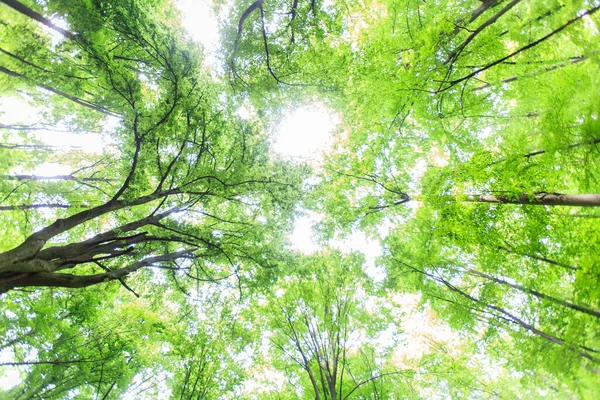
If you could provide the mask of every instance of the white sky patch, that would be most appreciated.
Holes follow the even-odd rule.
[[[65,38],[62,34],[51,28],[41,24],[39,25],[43,31],[49,35],[51,39],[51,47],[53,48],[61,42]],[[51,23],[59,28],[69,31],[69,26],[67,22],[64,18],[55,16],[55,17],[50,18]]]
[[[318,160],[323,153],[327,151],[332,142],[332,133],[339,121],[337,117],[330,112],[323,105],[313,105],[300,107],[290,112],[276,128],[273,137],[272,151],[283,156],[308,160]]]
[[[364,269],[368,276],[376,282],[382,282],[386,276],[385,269],[377,266],[375,262],[377,257],[381,256],[382,251],[380,243],[378,240],[369,239],[362,231],[355,231],[352,235],[342,240],[337,239],[329,242],[331,246],[345,253],[353,251],[360,251],[365,257],[365,262]]]
[[[428,306],[421,311],[418,306],[421,299],[421,293],[394,293],[391,300],[406,313],[401,320],[401,328],[403,339],[397,346],[392,357],[392,363],[399,368],[412,368],[410,361],[419,359],[424,355],[435,351],[435,343],[445,344],[450,356],[458,355],[460,339],[456,331],[454,331],[445,323],[439,319],[434,311]]]
[[[0,115],[4,124],[11,124],[26,123],[30,121],[40,120],[40,116],[36,108],[31,106],[25,101],[17,97],[4,97],[0,99]]]
[[[121,122],[117,117],[107,117],[103,124],[103,133],[76,133],[66,132],[67,128],[58,126],[56,130],[46,129],[42,129],[31,131],[28,134],[44,144],[66,150],[73,149],[77,149],[87,153],[101,154],[104,150],[106,145],[115,143],[111,141],[105,133],[114,132]],[[13,97],[0,98],[0,117],[3,124],[11,125],[16,124],[31,125],[42,119],[37,109],[21,99]]]
[[[297,217],[294,223],[294,229],[290,237],[290,240],[292,244],[292,249],[307,255],[312,254],[319,250],[321,247],[316,242],[313,228],[322,218],[322,216],[316,213],[308,211],[304,211],[305,215]]]
[[[377,257],[381,256],[382,250],[379,241],[370,239],[362,232],[356,231],[347,238],[330,240],[329,245],[345,253],[356,251],[361,252],[365,257],[365,272],[376,282],[380,282],[384,280],[386,276],[385,269],[376,265],[375,261]],[[304,210],[304,215],[296,218],[294,225],[294,229],[290,237],[293,250],[309,255],[318,251],[323,247],[317,241],[313,227],[322,220],[323,216],[317,213]]]
[[[161,371],[158,375],[154,376],[154,371],[149,369],[134,376],[128,390],[122,395],[122,399],[127,400],[154,399],[159,399],[159,400],[171,398],[171,391],[166,382],[174,375],[170,373]],[[148,380],[147,376],[151,376]],[[154,386],[155,390],[151,390]]]
[[[100,134],[78,134],[62,132],[55,132],[44,130],[40,131],[37,131],[35,135],[37,139],[42,141],[43,143],[65,149],[74,148],[87,153],[92,153],[101,154],[107,143]]]
[[[426,171],[427,167],[427,162],[423,159],[419,159],[414,166],[409,172],[411,179],[409,185],[409,189],[414,192],[417,190],[421,179]]]
[[[207,60],[210,65],[214,64],[215,58],[215,51],[218,45],[219,39],[219,31],[217,18],[213,11],[210,0],[176,0],[175,4],[181,12],[182,18],[182,26],[186,29],[193,40],[199,43],[204,47]]]
[[[597,27],[592,18],[588,15],[587,15],[583,17],[583,22],[585,27],[592,36],[597,36],[599,32]]]
[[[18,367],[6,367],[5,365],[3,373],[0,376],[0,391],[7,391],[21,382],[21,379]],[[15,362],[14,354],[13,350],[9,348],[4,348],[0,353],[0,363],[4,363]]]
[[[70,167],[56,163],[43,163],[36,166],[31,172],[34,175],[48,177],[48,176],[67,175],[73,171]]]
[[[235,114],[244,120],[248,120],[251,118],[252,114],[251,108],[245,105],[239,107],[236,112]]]

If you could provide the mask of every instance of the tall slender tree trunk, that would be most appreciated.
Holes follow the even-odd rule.
[[[561,206],[600,207],[600,194],[570,194],[548,193],[541,193],[529,194],[525,193],[517,197],[506,195],[470,195],[463,201],[485,203],[510,204],[537,205]]]
[[[600,359],[590,354],[590,352],[595,353],[599,353],[600,351],[583,345],[574,345],[567,343],[561,338],[540,330],[508,311],[493,304],[488,303],[465,292],[441,277],[433,275],[423,270],[419,269],[400,260],[396,259],[396,261],[414,271],[422,274],[432,280],[442,284],[452,291],[480,306],[499,313],[499,315],[494,313],[497,318],[501,318],[507,321],[518,325],[536,335],[560,346],[564,346],[570,350],[576,352],[581,356],[595,363],[599,363]]]
[[[107,183],[113,181],[108,178],[86,177],[79,178],[71,174],[63,175],[54,175],[50,176],[36,175],[19,174],[17,175],[0,175],[0,179],[12,180],[21,181],[42,181],[46,180],[57,181],[68,181],[91,182],[103,182]]]
[[[557,69],[563,68],[567,66],[572,65],[579,63],[588,59],[588,57],[583,56],[581,57],[570,58],[569,62],[565,62],[560,64],[545,68],[543,71],[534,72],[526,74],[522,76],[514,76],[498,81],[490,83],[487,83],[481,86],[475,87],[471,89],[473,92],[485,89],[490,87],[496,85],[513,82],[524,77],[529,77],[553,71]],[[590,143],[588,142],[583,142],[569,147],[567,148],[576,147],[580,145]],[[547,152],[542,150],[540,153],[534,152],[529,155],[531,156]],[[523,156],[528,157],[528,154]]]
[[[38,204],[20,205],[4,206],[0,206],[0,211],[10,211],[21,210],[42,209],[47,209],[56,208],[65,209],[75,207],[75,206],[67,204],[51,203],[49,204]]]
[[[595,218],[600,218],[600,215],[584,214],[578,214],[560,213],[549,213],[550,215],[554,215],[567,217],[576,218],[592,218],[597,219]]]
[[[481,5],[474,10],[471,14],[471,19],[470,17],[469,23],[474,21],[480,16],[488,10],[505,1],[506,0],[483,0]]]
[[[499,284],[507,286],[520,291],[534,296],[538,298],[546,300],[577,311],[582,312],[600,319],[600,311],[577,305],[569,302],[525,287],[520,285],[511,283],[507,281],[473,269],[468,269],[469,273],[475,276],[481,277]]]
[[[448,57],[448,61],[452,64],[458,57],[464,48],[480,33],[486,28],[494,23],[501,17],[523,0],[513,0],[481,25],[468,36],[463,42],[452,51]]]
[[[595,6],[595,7],[585,10],[573,18],[551,32],[536,40],[531,42],[507,55],[500,58],[460,78],[447,82],[447,86],[441,86],[436,92],[437,95],[448,90],[456,85],[468,80],[493,67],[504,62],[509,59],[540,44],[541,43],[556,35],[571,25],[585,17],[593,14],[600,10],[600,6]]]
[[[488,10],[507,0],[484,0],[481,5],[474,9],[471,13],[471,15],[468,21],[462,18],[457,21],[456,22],[457,27],[453,30],[452,35],[458,34],[461,30],[461,25],[467,25],[473,22]]]
[[[530,258],[550,264],[554,265],[573,271],[577,271],[577,267],[572,266],[567,264],[558,262],[547,258],[526,253],[521,253],[516,251],[511,248],[507,247],[498,247],[498,249],[506,252],[520,255],[526,257]]]
[[[507,320],[516,324],[538,336],[558,345],[565,346],[570,350],[576,352],[583,357],[594,362],[599,362],[600,360],[588,353],[588,351],[597,352],[597,350],[581,345],[574,345],[566,344],[564,339],[552,335],[538,329],[534,326],[528,323],[502,308],[482,301],[470,295],[454,286],[445,280],[438,278],[436,280],[440,281],[450,289],[464,297],[473,301],[478,304],[480,304],[484,307],[498,312],[507,317]]]

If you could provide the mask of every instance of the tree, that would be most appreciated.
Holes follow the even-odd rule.
[[[155,267],[177,272],[193,279],[211,280],[239,277],[243,265],[269,265],[269,241],[268,237],[275,226],[283,230],[298,195],[299,169],[267,161],[266,143],[255,128],[230,116],[227,107],[218,105],[217,88],[199,73],[200,55],[182,41],[183,35],[174,26],[161,22],[137,1],[124,4],[114,4],[107,15],[102,8],[80,5],[70,9],[69,17],[75,33],[70,33],[64,47],[85,55],[79,74],[90,74],[85,84],[98,100],[93,111],[113,109],[110,114],[121,116],[118,138],[121,148],[109,164],[112,171],[119,174],[108,179],[100,160],[69,175],[44,179],[47,192],[62,199],[57,220],[28,235],[24,241],[0,255],[1,291],[28,286],[83,287],[111,280],[119,280],[144,267]],[[28,188],[18,182],[40,181],[34,176],[15,175],[7,177],[5,200],[21,201]],[[47,91],[55,71],[45,72],[37,80],[28,74],[26,78]],[[35,207],[54,207],[54,201],[40,204],[15,204],[8,207],[26,212]],[[11,68],[29,68],[31,63],[19,58]],[[112,49],[103,43],[109,39],[123,44]],[[77,178],[74,173],[84,170],[90,171],[88,178]],[[24,78],[26,74],[9,72],[9,78]],[[73,79],[64,76],[66,88],[74,84]],[[81,192],[72,197],[68,194],[72,189]],[[67,56],[67,62],[75,66],[77,62]],[[61,115],[64,120],[72,117],[69,113]],[[62,62],[65,54],[55,56]],[[17,54],[23,49],[10,49]],[[58,3],[57,9],[68,6]],[[73,101],[72,95],[62,96]]]
[[[175,397],[217,397],[232,393],[243,374],[232,354],[243,332],[236,328],[232,319],[234,306],[237,300],[235,291],[229,296],[224,294],[224,285],[201,293],[202,302],[192,302],[180,291],[155,292],[138,299],[114,285],[100,291],[92,288],[50,293],[38,290],[37,298],[20,297],[23,301],[6,301],[3,305],[1,349],[12,355],[12,361],[0,363],[0,368],[12,368],[20,373],[22,380],[3,395],[8,398],[20,399],[34,397],[60,399],[72,396],[91,398],[120,398],[128,395],[137,398],[152,398],[169,393]],[[210,318],[202,317],[202,309],[211,310]],[[49,325],[48,319],[56,321]]]
[[[294,391],[303,398],[328,399],[348,399],[368,397],[381,398],[405,395],[413,390],[408,377],[412,372],[395,369],[389,362],[390,344],[378,343],[377,335],[388,326],[389,319],[381,304],[373,305],[370,311],[365,311],[368,294],[363,292],[369,285],[361,269],[362,259],[356,255],[345,256],[334,250],[303,259],[293,272],[277,284],[273,294],[261,299],[265,326],[269,333],[270,353],[265,363],[292,376],[297,375],[293,371],[299,368],[301,373],[293,387],[285,387],[283,391]]]
[[[576,396],[592,397],[597,373],[597,290],[596,209],[584,214],[576,207],[598,203],[572,202],[576,199],[598,199],[597,116],[596,99],[597,61],[587,58],[596,51],[589,27],[597,25],[596,5],[570,4],[531,2],[489,2],[489,7],[465,28],[455,21],[466,21],[471,1],[442,12],[445,2],[386,2],[384,14],[368,13],[372,18],[356,45],[361,53],[350,78],[343,97],[343,129],[348,133],[331,158],[313,206],[328,216],[320,228],[327,238],[362,229],[383,240],[386,257],[379,262],[386,267],[391,289],[421,291],[425,302],[450,321],[455,329],[484,332],[490,350],[501,347],[502,339],[510,335],[512,355],[504,358],[521,371],[544,371],[545,376],[559,376]]]

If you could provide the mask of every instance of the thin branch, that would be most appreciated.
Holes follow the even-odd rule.
[[[42,83],[34,82],[35,85],[40,87],[53,93],[59,95],[68,99],[72,101],[77,104],[81,105],[85,107],[113,117],[121,118],[122,116],[97,105],[75,96],[70,95],[67,93]],[[8,69],[4,67],[0,66],[0,72],[7,74],[7,75],[23,79],[31,82],[31,79],[21,74]]]
[[[469,80],[482,72],[495,66],[509,59],[518,54],[536,46],[541,43],[562,31],[574,23],[587,16],[593,14],[600,9],[600,5],[587,10],[564,24],[550,33],[537,40],[532,42],[527,45],[522,47],[506,56],[499,59],[461,78],[451,81],[448,86],[439,89],[434,93],[438,94],[447,90],[462,82]]]

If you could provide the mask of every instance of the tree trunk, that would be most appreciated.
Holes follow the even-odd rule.
[[[474,10],[473,11],[470,18],[469,23],[473,22],[474,21],[480,16],[488,10],[494,7],[505,0],[484,0],[481,5]]]
[[[525,75],[525,77],[530,76],[534,76],[539,74],[553,71],[557,69],[563,68],[567,66],[572,65],[579,63],[588,59],[588,57],[583,56],[581,57],[575,57],[570,59],[568,63],[567,62],[556,65],[551,66],[546,68],[542,71],[530,73]],[[495,82],[472,88],[471,90],[474,92],[488,88],[494,85],[513,82],[523,77],[517,76],[513,76],[508,78]],[[547,151],[541,150],[543,151],[530,153],[530,155],[523,155],[526,157],[544,153]],[[567,147],[569,148],[576,147],[583,144],[587,144],[590,142],[583,142]]]
[[[59,180],[68,181],[91,182],[103,182],[107,183],[111,181],[111,179],[105,178],[86,177],[80,178],[70,174],[68,175],[56,175],[52,176],[32,175],[27,175],[23,174],[21,175],[8,175],[0,176],[0,179],[15,180],[19,181],[30,180],[36,181],[43,180],[52,180],[54,181]]]
[[[591,15],[600,10],[600,6],[596,6],[579,13],[578,16],[568,21],[559,27],[539,39],[535,40],[505,56],[490,63],[463,77],[450,81],[445,87],[441,86],[434,94],[439,94],[450,89],[458,84],[468,80],[485,71],[497,65],[502,63],[511,58],[538,45],[564,30],[571,25],[585,17]]]
[[[481,25],[466,38],[456,49],[452,51],[448,57],[448,62],[450,62],[450,66],[456,60],[464,48],[480,33],[486,28],[491,25],[495,23],[498,19],[515,6],[523,0],[513,0]]]
[[[496,283],[507,286],[525,293],[532,295],[541,299],[547,300],[577,311],[582,312],[600,319],[600,311],[593,310],[586,307],[583,307],[549,295],[544,294],[535,290],[527,288],[523,286],[506,281],[476,270],[468,269],[468,272],[473,275],[490,280]]]
[[[30,287],[34,286],[47,287],[82,288],[98,284],[106,281],[115,280],[119,280],[142,268],[164,262],[170,262],[181,257],[189,256],[193,257],[193,251],[186,250],[149,257],[148,257],[122,268],[111,270],[101,274],[87,275],[76,275],[52,272],[18,273],[4,275],[0,281],[0,293],[6,292],[16,287]]]
[[[586,346],[565,344],[564,339],[554,336],[538,329],[532,325],[526,322],[504,309],[494,305],[482,301],[464,292],[441,278],[435,279],[444,284],[451,290],[461,295],[462,296],[471,300],[478,304],[480,304],[486,308],[496,311],[508,317],[508,321],[513,322],[536,335],[556,344],[567,347],[570,350],[576,352],[583,357],[593,362],[599,362],[600,360],[588,353],[587,351],[597,352],[597,351]]]
[[[400,264],[407,267],[416,272],[422,274],[432,280],[441,283],[450,290],[475,303],[483,307],[500,313],[500,315],[493,313],[497,318],[501,318],[507,321],[518,325],[534,334],[560,346],[564,346],[570,350],[576,352],[581,356],[597,364],[600,360],[587,352],[599,353],[599,351],[584,345],[573,345],[566,343],[564,339],[552,335],[538,329],[534,326],[517,317],[510,312],[502,308],[483,301],[465,292],[441,277],[433,275],[408,264],[400,260],[396,259]]]
[[[584,214],[577,214],[559,213],[548,213],[551,215],[561,216],[575,218],[600,218],[600,215]]]
[[[162,191],[139,197],[130,201],[117,200],[108,202],[99,206],[87,209],[63,219],[58,219],[53,223],[29,236],[25,241],[18,246],[12,249],[0,254],[0,272],[19,272],[11,270],[11,266],[21,261],[31,259],[44,247],[47,241],[56,236],[86,222],[106,214],[126,208],[149,203],[157,199],[160,199],[168,195],[177,193],[172,191]]]
[[[575,194],[543,193],[529,194],[525,193],[517,197],[506,195],[468,195],[465,201],[470,202],[492,203],[503,204],[543,205],[554,206],[569,206],[592,207],[596,207],[600,206],[600,194]]]
[[[530,254],[517,252],[511,248],[505,247],[498,247],[498,249],[507,252],[534,259],[564,268],[573,271],[577,271],[577,267],[562,263],[543,257]]]
[[[471,16],[466,24],[464,19],[459,19],[456,23],[457,27],[452,31],[452,35],[458,34],[461,30],[461,25],[467,25],[473,22],[488,10],[505,1],[506,0],[484,0],[481,5],[472,11]]]

